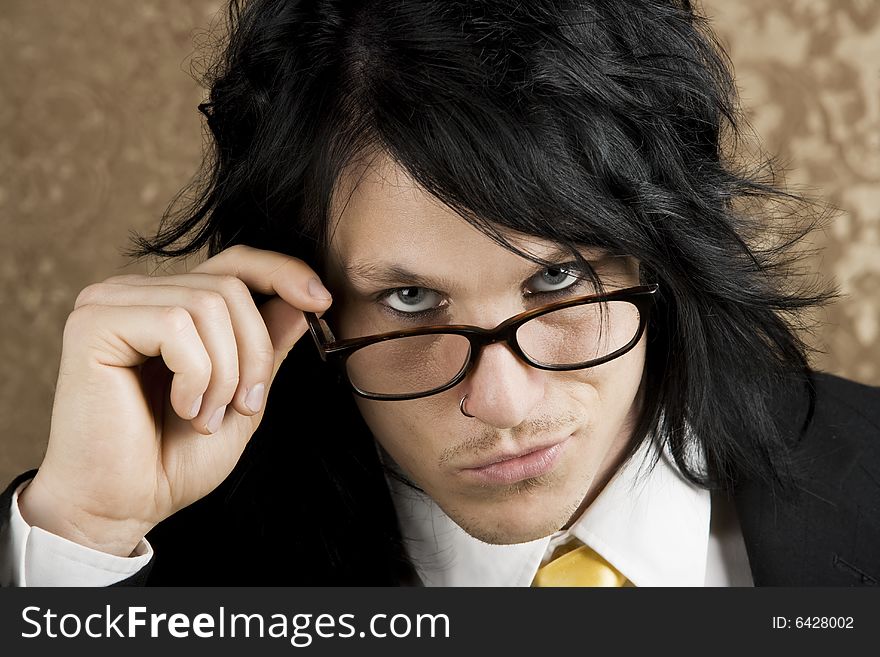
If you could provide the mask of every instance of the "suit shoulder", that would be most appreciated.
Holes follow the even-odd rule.
[[[868,385],[825,372],[814,372],[813,379],[817,402],[817,411],[827,423],[851,427],[860,426],[864,432],[871,433],[880,432],[880,387]]]

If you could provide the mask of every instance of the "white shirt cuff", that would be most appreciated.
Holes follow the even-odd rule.
[[[28,524],[22,517],[18,504],[18,494],[31,482],[27,481],[18,486],[12,497],[9,522],[4,536],[0,536],[0,583],[9,586],[20,586],[41,587],[107,586],[123,580],[141,570],[152,559],[153,551],[146,538],[142,539],[129,557],[121,557],[92,549]]]

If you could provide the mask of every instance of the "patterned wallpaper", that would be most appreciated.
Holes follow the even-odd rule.
[[[822,369],[874,385],[880,385],[880,3],[876,0],[786,0],[725,2],[712,0],[703,5],[734,62],[743,105],[767,152],[778,154],[787,167],[787,182],[801,190],[826,200],[841,210],[825,231],[815,236],[814,248],[822,250],[813,260],[816,270],[836,281],[845,296],[827,310],[823,327],[810,342],[828,352],[816,362]]]
[[[151,231],[169,200],[197,170],[202,138],[196,106],[203,95],[188,71],[220,0],[76,0],[0,0],[0,189],[0,363],[0,416],[5,420],[0,439],[0,483],[40,461],[47,438],[64,323],[80,288],[121,272],[145,272],[145,266],[129,267],[119,253],[130,230]],[[703,7],[732,56],[746,113],[768,152],[779,154],[788,169],[787,183],[832,203],[842,211],[814,243],[822,252],[812,260],[816,271],[837,281],[846,297],[829,309],[810,342],[828,352],[815,362],[821,369],[880,386],[880,3],[876,0],[705,0]]]

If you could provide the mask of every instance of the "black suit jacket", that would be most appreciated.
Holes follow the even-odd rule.
[[[748,481],[739,486],[734,497],[740,520],[755,585],[810,586],[877,585],[880,581],[880,387],[871,387],[826,374],[816,374],[813,378],[817,395],[815,410],[805,435],[796,442],[794,454],[800,473],[798,496],[783,500],[767,486]],[[778,408],[777,421],[793,442],[801,424],[810,417],[805,395],[783,398]]]
[[[278,473],[267,465],[274,462],[271,451],[247,450],[234,474],[210,495],[160,524],[148,536],[157,553],[152,563],[122,584],[283,585],[357,584],[390,585],[419,583],[402,549],[391,499],[383,479],[374,479],[373,485],[344,495],[338,513],[327,514],[327,507],[313,502],[332,490],[297,490],[289,474],[284,492],[280,492]],[[734,495],[755,586],[831,586],[876,585],[880,582],[880,389],[818,372],[812,379],[817,401],[812,409],[805,390],[776,399],[776,421],[793,443],[799,483],[796,495],[784,497],[770,487],[757,481],[742,481]],[[20,481],[33,475],[32,470],[18,477],[0,497],[0,523],[6,523],[12,490]],[[259,494],[272,481],[271,493]],[[808,429],[801,437],[800,430],[807,422]]]

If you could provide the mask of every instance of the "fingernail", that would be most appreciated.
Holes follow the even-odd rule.
[[[190,413],[191,417],[190,419],[195,418],[198,414],[200,410],[203,398],[203,395],[200,395],[194,402],[191,409]]]
[[[215,433],[219,429],[225,414],[226,406],[222,406],[215,411],[208,422],[206,428],[211,433]]]
[[[314,277],[309,280],[308,287],[309,293],[313,298],[325,301],[331,299],[331,295],[321,282],[317,277]]]
[[[255,413],[259,412],[262,408],[265,389],[265,385],[263,383],[259,383],[249,390],[245,399],[245,404],[249,409]]]

